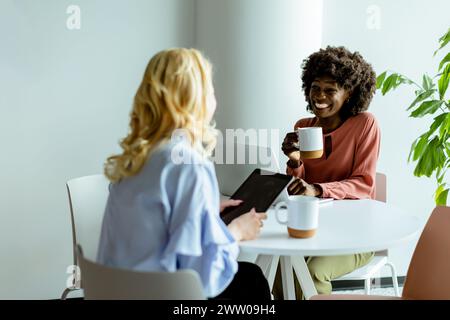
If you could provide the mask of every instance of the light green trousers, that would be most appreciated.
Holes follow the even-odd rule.
[[[365,253],[350,255],[316,257],[305,257],[307,265],[318,294],[331,294],[332,290],[331,280],[338,278],[356,269],[365,265],[370,262],[374,255],[374,251],[373,252]],[[275,300],[279,300],[283,299],[281,272],[280,264],[278,264],[277,270],[272,293],[273,293]],[[296,299],[299,300],[303,299],[301,288],[294,271],[294,282],[296,295]]]

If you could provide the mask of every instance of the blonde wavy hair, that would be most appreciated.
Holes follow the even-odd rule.
[[[215,146],[217,134],[215,129],[207,120],[209,108],[208,103],[208,96],[213,93],[211,65],[197,49],[176,48],[158,52],[149,62],[142,81],[136,93],[130,117],[130,130],[127,136],[121,140],[120,145],[123,150],[121,154],[110,156],[106,161],[104,168],[105,175],[112,182],[116,182],[126,177],[136,175],[141,169],[154,148],[161,143],[169,140],[176,129],[183,129],[194,148],[203,155],[210,156]]]

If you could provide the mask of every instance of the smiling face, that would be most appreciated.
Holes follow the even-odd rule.
[[[319,118],[324,118],[339,117],[339,113],[346,101],[350,96],[349,92],[338,85],[336,81],[332,77],[326,76],[316,77],[312,83],[310,88],[309,97],[313,113]]]

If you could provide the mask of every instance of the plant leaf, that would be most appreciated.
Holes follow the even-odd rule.
[[[440,185],[436,191],[435,196],[435,202],[437,206],[445,206],[447,203],[447,201],[449,189],[444,189],[444,185]]]
[[[439,39],[440,44],[441,43],[439,48],[434,52],[434,55],[441,49],[447,45],[450,40],[450,27],[447,32]]]
[[[440,128],[439,138],[442,139],[444,138],[444,134],[445,136],[449,131],[450,133],[450,117],[449,113],[445,113],[442,115],[446,115]]]
[[[439,68],[438,70],[440,71],[445,64],[449,62],[450,62],[450,52],[448,53],[447,54],[440,63]]]
[[[417,146],[417,143],[419,139],[417,139],[412,143],[408,157],[408,160],[406,161],[410,162],[411,161],[411,157],[415,150]]]
[[[385,71],[379,75],[376,80],[376,88],[379,89],[380,89],[385,79],[387,71]]]
[[[409,155],[408,160],[409,162],[412,154],[412,156],[413,161],[414,161],[418,160],[422,155],[428,143],[428,137],[429,137],[428,133],[425,133],[415,140],[411,147],[410,155]]]
[[[401,84],[413,84],[413,81],[408,78],[403,76],[399,74],[399,77],[397,83],[396,82],[395,87],[399,86]]]
[[[435,200],[439,195],[444,189],[445,185],[440,183],[437,188],[434,195],[435,195]]]
[[[432,80],[428,75],[424,74],[423,77],[423,85],[422,85],[425,91],[427,91],[431,89],[432,87]]]
[[[426,152],[426,156],[422,156],[418,159],[416,167],[414,171],[414,175],[418,177],[420,177],[424,175],[428,177],[430,177],[431,173],[432,173],[434,168],[433,169],[434,157],[433,150],[431,150]]]
[[[394,88],[395,83],[396,83],[398,78],[398,74],[394,73],[393,73],[385,80],[382,89],[382,94],[384,95],[390,90]]]
[[[419,159],[418,159],[416,167],[414,171],[414,175],[419,177],[423,175],[430,177],[435,170],[439,168],[442,168],[444,164],[446,159],[444,151],[445,146],[442,142],[441,144],[439,140],[436,136],[426,145],[425,149]]]
[[[445,93],[448,88],[450,80],[450,64],[447,64],[438,82],[438,87],[439,91],[440,99],[444,99],[444,97]]]
[[[432,114],[443,104],[443,100],[429,100],[431,101],[426,101],[420,104],[420,106],[410,114],[410,117],[416,117],[414,118],[422,117],[427,114]]]
[[[408,111],[416,105],[417,103],[422,101],[428,98],[436,92],[436,90],[434,89],[432,90],[428,90],[420,93],[407,109],[407,111]]]
[[[429,137],[430,136],[441,126],[445,119],[446,120],[448,118],[450,119],[450,117],[447,116],[449,115],[448,111],[447,113],[444,113],[434,118],[434,120],[428,132]]]
[[[408,78],[397,73],[393,73],[385,79],[384,79],[386,75],[383,72],[377,79],[377,86],[378,88],[382,87],[382,95],[384,95],[389,91],[396,88],[401,84],[413,84],[414,82],[409,79]]]
[[[438,183],[438,184],[442,184],[442,182],[445,172],[446,171],[441,168],[438,168],[436,172],[436,179]]]

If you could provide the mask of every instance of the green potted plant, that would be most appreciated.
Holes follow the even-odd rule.
[[[380,74],[377,78],[377,89],[381,89],[383,95],[403,84],[414,86],[415,99],[406,109],[411,112],[409,116],[415,118],[421,118],[425,116],[433,116],[433,121],[428,130],[419,136],[412,144],[408,160],[417,163],[414,172],[415,177],[425,176],[429,177],[434,174],[437,184],[437,188],[434,195],[436,205],[446,205],[450,186],[446,180],[446,173],[450,166],[450,99],[446,99],[446,95],[450,79],[450,52],[449,51],[440,62],[437,74],[432,78],[426,74],[423,75],[421,85],[405,76],[395,72],[390,71],[386,71]],[[440,46],[434,53],[434,55],[448,44],[450,40],[450,27],[446,34],[439,39]]]

